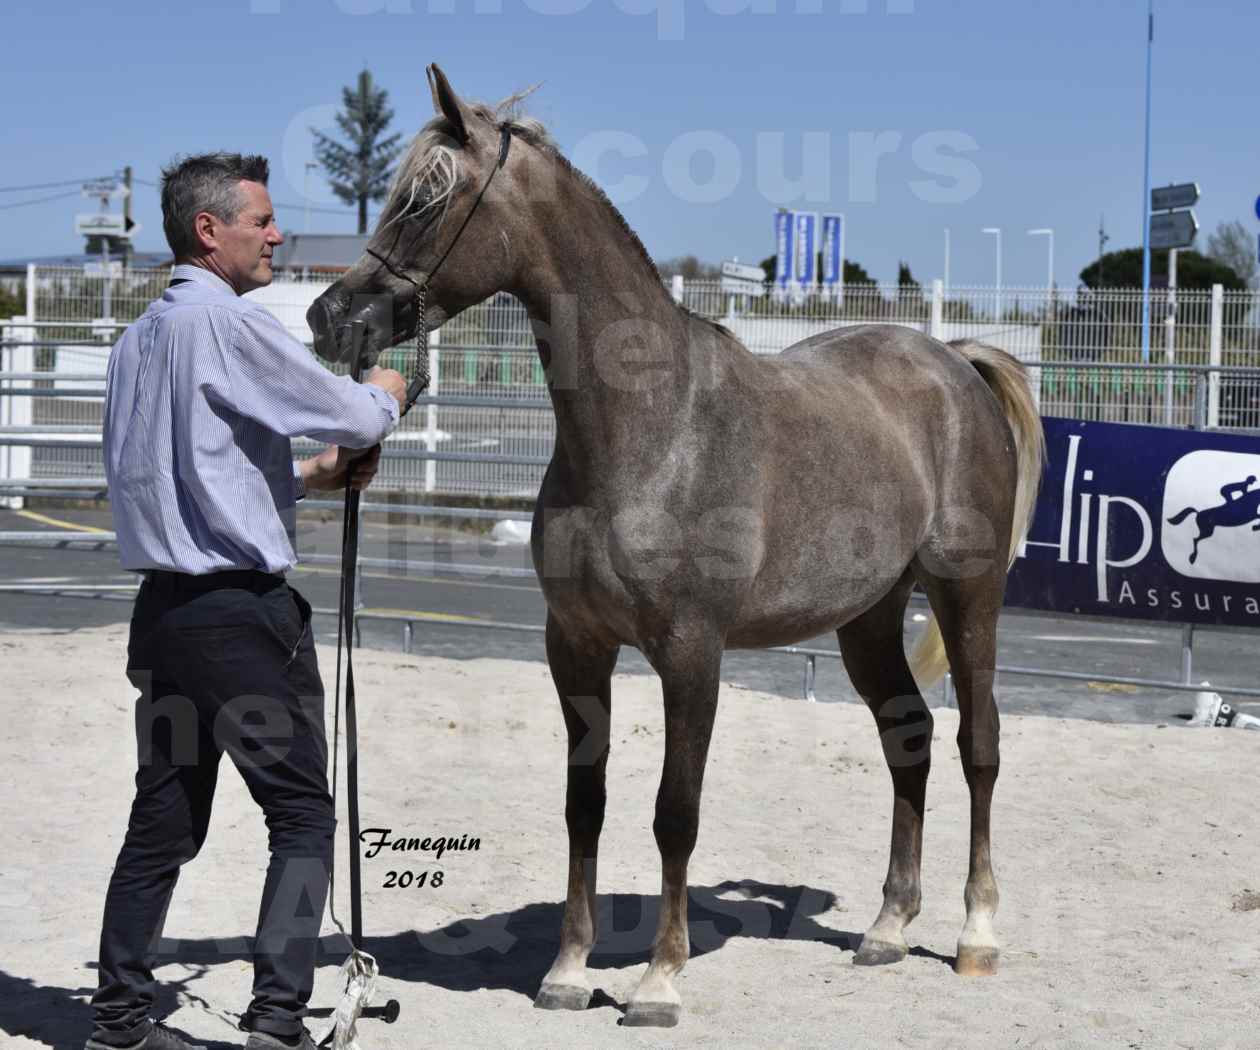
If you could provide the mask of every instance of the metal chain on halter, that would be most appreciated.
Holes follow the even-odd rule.
[[[400,420],[407,414],[429,384],[430,378],[428,365],[429,347],[429,333],[425,318],[427,281],[415,284],[415,311],[417,322],[416,336],[417,352],[404,403],[400,411]]]

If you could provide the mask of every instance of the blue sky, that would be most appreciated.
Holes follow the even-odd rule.
[[[7,45],[0,81],[4,188],[95,176],[132,164],[138,178],[156,183],[160,167],[177,153],[225,147],[269,155],[282,228],[300,232],[309,123],[323,123],[365,62],[391,94],[397,129],[411,135],[431,113],[422,66],[436,60],[464,96],[495,99],[542,80],[529,111],[546,121],[563,148],[606,186],[655,258],[684,254],[754,261],[772,253],[772,212],[792,192],[818,197],[787,204],[847,215],[847,254],[883,281],[894,279],[899,258],[924,282],[943,274],[943,229],[952,229],[951,283],[993,283],[994,242],[980,227],[1002,226],[1005,285],[1044,284],[1047,244],[1026,229],[1054,227],[1057,278],[1066,287],[1096,254],[1099,216],[1105,213],[1111,248],[1140,244],[1146,0],[282,0],[33,2],[8,0],[2,20]],[[1252,207],[1259,190],[1254,56],[1260,29],[1257,0],[1157,1],[1152,175],[1155,183],[1199,181],[1200,248],[1218,221],[1237,219],[1260,231]],[[0,211],[0,259],[82,250],[72,218],[96,203],[70,198]],[[139,248],[163,247],[157,189],[138,184],[135,200]],[[352,232],[348,213],[311,215],[314,231]],[[0,193],[0,206],[66,191],[55,189]],[[339,206],[314,173],[310,193],[315,207]]]

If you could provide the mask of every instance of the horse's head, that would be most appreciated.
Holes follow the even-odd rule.
[[[523,220],[525,146],[511,148],[514,128],[529,134],[533,124],[508,123],[496,108],[463,102],[436,64],[427,69],[436,115],[420,132],[401,161],[378,224],[363,256],[313,303],[307,314],[317,353],[327,361],[348,361],[356,342],[363,363],[373,363],[381,351],[412,336],[418,329],[417,290],[425,289],[424,326],[431,331],[462,310],[512,285],[515,266],[513,226]],[[360,326],[358,339],[349,337]]]

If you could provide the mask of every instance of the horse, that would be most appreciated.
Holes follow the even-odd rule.
[[[547,607],[545,649],[567,732],[567,889],[557,955],[534,1000],[538,1008],[584,1010],[593,995],[586,964],[596,938],[596,873],[605,805],[613,672],[621,645],[638,648],[661,679],[666,746],[652,824],[663,870],[660,916],[648,967],[626,1005],[624,1025],[671,1026],[681,1017],[676,979],[689,957],[687,869],[697,838],[702,787],[725,649],[775,647],[836,629],[845,668],[874,717],[893,783],[892,839],[882,907],[854,954],[857,965],[889,964],[908,954],[904,928],[921,910],[920,857],[933,720],[920,690],[952,668],[960,713],[958,743],[970,800],[970,863],[954,969],[965,976],[994,973],[1000,956],[992,920],[999,900],[990,855],[990,802],[999,769],[999,719],[994,697],[996,627],[1008,570],[1032,510],[1045,452],[1040,421],[1021,365],[1005,352],[968,341],[948,345],[906,327],[870,325],[813,335],[774,357],[756,357],[728,330],[675,304],[638,237],[596,184],[569,164],[539,122],[518,116],[518,95],[497,107],[462,100],[437,65],[427,69],[436,114],[409,146],[364,255],[314,302],[308,314],[317,354],[334,363],[359,354],[365,361],[502,290],[516,296],[529,314],[554,411],[557,438],[534,509],[530,551]],[[934,615],[910,661],[903,643],[904,610],[916,582],[926,594]]]
[[[1256,481],[1255,476],[1249,476],[1243,481],[1225,485],[1220,490],[1223,502],[1212,507],[1199,510],[1190,505],[1167,520],[1168,524],[1176,526],[1193,514],[1198,531],[1193,541],[1192,551],[1188,560],[1191,565],[1196,562],[1199,543],[1212,536],[1217,528],[1237,526],[1254,522],[1251,531],[1260,531],[1260,488],[1250,488]]]

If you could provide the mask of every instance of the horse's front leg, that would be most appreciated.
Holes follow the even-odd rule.
[[[678,1023],[682,1002],[673,982],[690,955],[687,922],[687,866],[697,838],[700,800],[708,748],[716,712],[723,640],[713,626],[672,624],[668,638],[643,650],[662,679],[665,721],[665,752],[662,776],[658,792],[653,829],[662,858],[662,896],[659,921],[650,964],[630,999],[623,1023],[634,1026],[672,1026]]]
[[[568,738],[567,792],[565,813],[569,840],[567,895],[558,956],[544,979],[534,1005],[544,1009],[586,1009],[593,992],[585,968],[596,937],[596,877],[598,842],[604,818],[606,796],[605,781],[609,747],[611,697],[610,682],[619,649],[569,635],[550,613],[546,630],[546,646],[550,670],[561,702]]]

